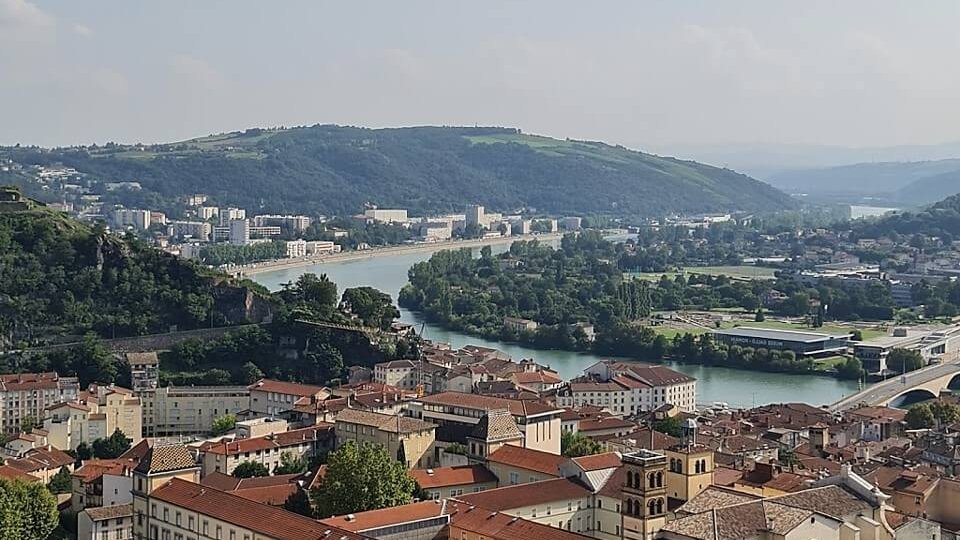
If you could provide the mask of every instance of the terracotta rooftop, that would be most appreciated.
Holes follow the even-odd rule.
[[[332,517],[320,520],[319,523],[356,533],[387,526],[413,522],[438,517],[445,514],[445,503],[441,501],[424,501],[399,506],[357,513],[345,516]]]
[[[785,536],[812,516],[815,512],[779,504],[765,500],[746,503],[712,510],[680,518],[665,525],[662,531],[700,540],[732,540],[756,538],[766,533]]]
[[[507,399],[468,393],[452,392],[443,392],[438,394],[423,397],[420,401],[425,404],[450,406],[483,410],[507,409],[515,416],[521,417],[526,416],[533,416],[561,411],[557,408],[537,401]]]
[[[553,476],[560,476],[559,467],[570,459],[563,456],[526,448],[510,445],[504,445],[487,456],[487,462],[498,463],[518,468],[534,471]]]
[[[873,510],[870,503],[860,498],[841,486],[833,485],[829,486],[808,489],[775,497],[770,499],[781,503],[818,512],[838,519],[863,513],[867,515]]]
[[[20,459],[9,460],[6,464],[23,472],[58,469],[64,466],[69,466],[75,462],[74,458],[64,452],[49,446],[30,449]]]
[[[334,426],[330,424],[319,424],[305,428],[277,433],[260,437],[241,439],[230,441],[204,443],[200,448],[201,452],[222,455],[232,455],[298,445],[308,441],[325,440],[334,436]]]
[[[583,471],[590,471],[614,468],[621,466],[621,455],[615,451],[593,455],[578,457],[572,459]]]
[[[492,410],[487,412],[474,427],[470,433],[469,437],[479,440],[489,442],[500,442],[516,440],[522,440],[523,434],[518,427],[512,414],[505,409],[501,410]]]
[[[41,480],[39,478],[19,470],[17,468],[6,465],[0,465],[0,478],[11,480],[19,480],[25,482],[36,482]]]
[[[578,431],[588,433],[592,431],[599,431],[613,429],[625,430],[637,428],[637,424],[623,419],[612,416],[581,419],[578,426]]]
[[[542,371],[525,372],[517,372],[512,374],[512,378],[519,384],[558,384],[562,382],[562,379],[554,373]]]
[[[559,478],[505,487],[464,495],[457,498],[461,502],[496,512],[557,501],[563,501],[591,496],[591,491],[577,480],[572,478]]]
[[[843,415],[854,418],[893,422],[897,422],[904,421],[907,411],[899,409],[895,409],[890,407],[876,406],[869,406],[846,411]]]
[[[135,469],[138,472],[149,474],[154,473],[158,473],[191,468],[198,467],[197,463],[190,451],[184,445],[156,445],[149,448]]]
[[[201,485],[212,487],[221,491],[229,492],[249,500],[273,506],[283,506],[287,499],[298,490],[297,482],[303,475],[298,473],[263,477],[245,478],[238,478],[218,472],[213,472],[205,476],[201,481]]]
[[[470,532],[481,538],[488,538],[494,540],[584,540],[590,537],[576,533],[515,517],[506,514],[494,512],[478,507],[471,507],[461,504],[450,504],[453,508],[450,515],[451,523],[451,529]]]
[[[432,469],[418,469],[410,470],[409,473],[422,489],[434,489],[454,486],[485,483],[497,483],[497,477],[481,464],[448,467],[443,467]]]
[[[136,462],[131,461],[117,458],[119,459],[92,459],[85,462],[71,474],[72,477],[80,479],[82,483],[88,483],[101,478],[104,474],[121,475],[126,468],[131,470],[136,466]]]
[[[249,530],[261,535],[279,540],[317,540],[342,537],[352,540],[363,540],[362,536],[314,520],[285,510],[251,501],[239,496],[176,478],[152,491],[152,498]]]
[[[294,395],[304,397],[311,396],[328,391],[322,387],[269,379],[261,379],[248,387],[249,390],[256,391],[271,392],[288,395]]]
[[[336,416],[335,421],[372,427],[382,431],[393,433],[412,433],[436,430],[436,425],[422,420],[406,416],[384,414],[368,411],[364,411],[353,409],[345,409]]]
[[[133,503],[128,504],[101,507],[89,507],[84,510],[92,521],[103,521],[107,520],[133,516]]]
[[[158,356],[156,352],[142,352],[138,353],[126,353],[126,359],[129,365],[155,365],[159,364]]]
[[[42,373],[34,373],[12,374],[0,375],[0,390],[5,391],[18,391],[40,389],[57,389],[60,385],[61,379],[56,372],[46,372]],[[65,380],[71,380],[75,382],[77,378],[65,378]]]
[[[715,485],[711,485],[699,494],[695,496],[677,509],[677,513],[697,514],[713,510],[760,499],[760,496],[746,493],[727,488],[719,487]]]

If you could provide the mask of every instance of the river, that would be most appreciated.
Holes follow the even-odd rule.
[[[858,390],[856,383],[822,376],[769,373],[670,363],[671,367],[698,379],[697,390],[697,403],[725,402],[734,407],[750,407],[763,404],[796,401],[817,405],[832,403]],[[347,288],[359,286],[371,286],[391,294],[394,300],[407,279],[407,271],[413,264],[429,259],[431,252],[419,252],[378,256],[360,260],[322,263],[312,266],[264,272],[250,277],[272,290],[277,290],[285,283],[295,280],[304,273],[325,274],[338,285],[340,292]],[[414,313],[401,308],[401,320],[422,327],[425,338],[459,347],[470,344],[500,349],[516,359],[531,358],[556,370],[566,379],[582,374],[582,369],[602,359],[597,355],[562,351],[533,349],[515,344],[494,342],[452,331],[423,321]],[[494,253],[507,251],[508,245],[491,246]]]

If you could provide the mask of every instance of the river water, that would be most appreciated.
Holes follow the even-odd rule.
[[[698,379],[697,390],[697,402],[703,404],[724,402],[734,407],[750,407],[763,404],[796,401],[817,405],[832,403],[857,391],[857,383],[821,376],[768,373],[671,363],[671,367]],[[273,291],[281,288],[282,284],[295,280],[304,273],[325,274],[337,284],[340,292],[347,288],[359,286],[371,286],[391,294],[394,299],[407,280],[407,270],[414,264],[428,259],[432,253],[419,252],[373,257],[361,260],[322,263],[312,266],[264,272],[250,277]],[[448,330],[421,320],[416,314],[401,308],[401,321],[416,324],[418,331],[423,324],[423,336],[434,341],[450,343],[455,348],[470,344],[500,349],[516,359],[531,358],[556,370],[566,379],[582,374],[583,369],[602,359],[596,355],[563,351],[534,349],[515,344],[490,341]],[[509,249],[507,245],[491,246],[495,254]]]

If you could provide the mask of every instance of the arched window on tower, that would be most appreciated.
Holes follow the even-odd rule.
[[[695,473],[698,474],[702,472],[701,469],[701,463],[699,460],[695,462]]]
[[[626,482],[626,486],[629,488],[633,488],[634,486],[634,474],[631,470],[627,472]]]
[[[647,505],[648,509],[648,514],[646,515],[656,515],[656,504],[655,500],[650,500]]]
[[[656,475],[656,487],[663,487],[663,473],[661,472],[657,472]]]
[[[652,488],[657,486],[656,485],[656,477],[655,473],[650,472],[648,476],[648,487]]]
[[[663,499],[657,499],[656,502],[656,514],[658,515],[663,513]]]

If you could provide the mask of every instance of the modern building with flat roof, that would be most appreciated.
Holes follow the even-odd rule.
[[[764,348],[783,351],[790,350],[799,356],[812,356],[824,354],[846,352],[851,335],[834,335],[822,333],[747,327],[737,327],[729,329],[713,331],[713,335],[718,342],[731,346],[736,345],[744,347]]]

